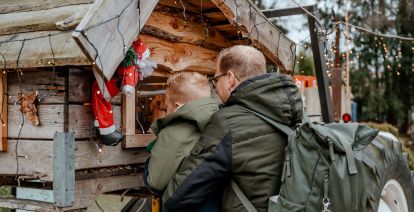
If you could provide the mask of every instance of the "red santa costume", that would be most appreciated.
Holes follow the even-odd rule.
[[[122,88],[122,92],[127,95],[132,95],[135,91],[135,87],[138,81],[152,74],[155,67],[156,69],[156,64],[150,60],[150,51],[143,42],[139,39],[134,41],[132,46],[128,50],[124,59],[118,67],[116,71],[116,75],[104,83],[104,85],[99,86],[97,82],[95,81],[92,86],[92,96],[93,112],[95,119],[94,126],[98,128],[97,133],[104,145],[117,145],[122,140],[123,136],[115,127],[112,109],[112,105],[109,100],[119,94],[120,88]],[[104,91],[109,93],[105,94]]]

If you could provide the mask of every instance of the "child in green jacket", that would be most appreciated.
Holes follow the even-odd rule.
[[[154,133],[157,137],[148,147],[152,156],[147,160],[144,172],[144,182],[148,189],[156,195],[161,196],[169,181],[175,174],[183,160],[187,157],[203,131],[211,116],[218,108],[218,102],[211,98],[211,91],[207,76],[196,72],[183,72],[172,75],[167,82],[166,96],[167,116],[156,121],[151,127]]]

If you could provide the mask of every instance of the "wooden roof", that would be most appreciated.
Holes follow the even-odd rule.
[[[222,49],[237,44],[245,44],[254,45],[263,51],[269,62],[276,63],[284,70],[292,70],[295,44],[284,35],[265,18],[258,8],[249,0],[228,1],[216,0],[182,0],[183,6],[179,1],[171,0],[149,1],[140,1],[140,10],[138,10],[138,0],[74,0],[58,0],[52,1],[36,0],[26,1],[5,0],[0,2],[0,50],[0,67],[4,66],[4,59],[6,68],[14,68],[43,67],[53,65],[54,60],[57,66],[70,65],[90,65],[96,60],[96,67],[106,78],[110,78],[123,57],[123,42],[128,47],[140,32],[143,40],[152,49],[152,57],[159,65],[159,72],[189,71],[214,72],[216,54]],[[19,64],[15,63],[19,56]]]

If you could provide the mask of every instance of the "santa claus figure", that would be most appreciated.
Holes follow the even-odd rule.
[[[118,67],[114,76],[110,80],[105,82],[104,85],[100,85],[95,81],[92,86],[92,95],[93,113],[95,118],[94,125],[97,129],[97,135],[100,139],[102,144],[114,146],[118,144],[123,138],[122,133],[116,129],[110,99],[118,95],[121,89],[124,94],[129,95],[133,95],[138,81],[152,74],[155,67],[156,69],[156,64],[150,60],[150,51],[143,42],[139,39],[134,41],[132,46],[128,50],[124,59]]]

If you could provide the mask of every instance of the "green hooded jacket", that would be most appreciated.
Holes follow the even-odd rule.
[[[202,211],[204,206],[211,207],[206,201],[215,195],[219,200],[219,211],[247,211],[230,186],[230,180],[233,179],[258,211],[267,211],[269,197],[279,193],[285,147],[287,143],[286,136],[260,118],[245,109],[246,108],[262,114],[273,120],[293,128],[302,121],[303,113],[303,106],[300,93],[295,84],[289,76],[272,73],[255,77],[241,83],[231,94],[228,100],[220,110],[213,115],[200,139],[191,151],[191,155],[184,161],[177,173],[169,183],[165,191],[163,199],[167,211]]]
[[[152,144],[151,153],[151,157],[147,160],[146,167],[144,171],[144,181],[147,187],[155,194],[161,195],[169,181],[178,169],[185,157],[187,157],[194,145],[199,139],[201,133],[204,129],[210,118],[213,113],[218,110],[218,104],[216,100],[209,98],[203,98],[185,104],[173,113],[161,119],[158,119],[151,127],[154,133],[157,137]]]

